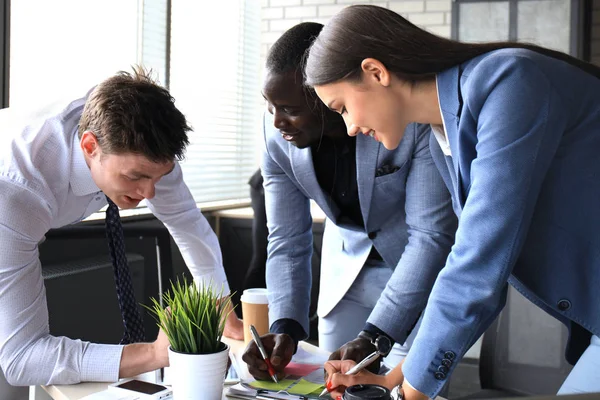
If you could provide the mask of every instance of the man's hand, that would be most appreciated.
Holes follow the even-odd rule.
[[[267,354],[270,354],[270,361],[277,375],[278,379],[282,379],[285,375],[283,371],[285,367],[290,362],[294,352],[295,344],[292,338],[286,334],[267,334],[260,337]],[[266,364],[263,359],[258,348],[252,340],[248,345],[242,357],[243,361],[248,365],[248,370],[256,379],[263,380],[271,380]]]
[[[119,378],[127,378],[158,369],[169,366],[168,349],[170,345],[167,335],[161,329],[156,340],[151,343],[134,343],[125,345],[122,352],[119,367]]]
[[[342,346],[342,347],[330,354],[329,360],[352,360],[357,363],[363,360],[367,356],[377,350],[376,347],[368,340],[364,338],[357,338],[347,343]],[[378,373],[380,368],[381,357],[366,368],[368,370],[374,373]],[[327,380],[328,375],[326,370],[325,380]]]
[[[394,383],[386,376],[373,374],[365,369],[354,375],[344,375],[346,371],[350,370],[357,363],[352,360],[347,360],[343,361],[337,360],[333,361],[327,361],[324,366],[328,379],[326,379],[326,386],[330,392],[330,396],[335,399],[343,395],[346,388],[358,384],[374,384],[383,386],[390,389],[402,382]]]
[[[234,311],[231,308],[225,312],[229,312],[226,321],[223,334],[226,337],[237,340],[244,340],[243,326],[243,322],[238,318]]]
[[[159,328],[159,332],[156,340],[152,344],[153,351],[155,355],[154,357],[161,366],[161,368],[169,366],[168,349],[170,345],[169,339],[163,330]]]

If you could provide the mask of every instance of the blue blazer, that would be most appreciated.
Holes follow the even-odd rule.
[[[457,221],[452,209],[450,195],[433,161],[429,148],[429,126],[410,124],[401,145],[394,151],[389,151],[370,137],[358,135],[356,145],[357,182],[361,209],[365,226],[345,224],[338,220],[338,211],[320,187],[315,174],[310,148],[300,149],[285,141],[273,124],[273,116],[267,113],[263,119],[264,149],[261,169],[263,176],[269,241],[266,275],[268,289],[270,323],[285,317],[296,320],[309,332],[308,314],[310,302],[312,239],[311,199],[321,208],[327,217],[321,254],[321,269],[318,311],[320,316],[326,316],[341,299],[352,284],[366,260],[373,245],[384,259],[395,270],[368,321],[401,342],[405,340],[425,306],[429,292],[437,275],[444,264],[453,242]],[[376,170],[384,166],[397,167],[398,171],[377,177]]]
[[[459,220],[455,244],[433,288],[419,333],[403,367],[406,378],[410,384],[431,397],[435,397],[460,358],[492,322],[505,304],[507,281],[515,286],[524,296],[567,325],[571,332],[566,358],[574,363],[589,344],[590,334],[600,335],[600,80],[567,63],[524,49],[504,49],[485,54],[439,74],[437,80],[440,105],[452,156],[446,158],[433,138],[431,145],[433,157],[452,194]]]

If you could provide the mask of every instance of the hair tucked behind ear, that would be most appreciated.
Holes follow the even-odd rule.
[[[327,84],[343,79],[355,80],[360,78],[362,61],[366,58],[374,58],[382,62],[389,70],[402,79],[416,81],[427,79],[444,70],[490,51],[505,48],[525,48],[569,63],[595,76],[600,78],[600,68],[560,52],[529,44],[508,42],[480,43],[465,43],[439,37],[419,28],[391,10],[376,6],[360,5],[347,7],[334,16],[324,28],[311,47],[305,69],[306,84],[312,86]]]

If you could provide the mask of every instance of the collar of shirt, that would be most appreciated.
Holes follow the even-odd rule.
[[[85,160],[80,144],[80,140],[78,134],[78,129],[76,128],[73,134],[73,138],[71,152],[71,165],[70,184],[74,194],[78,196],[82,196],[100,192],[100,190],[95,183],[92,177],[91,172]]]
[[[442,119],[442,125],[436,124],[430,124],[433,133],[436,139],[440,146],[442,151],[445,156],[451,156],[451,150],[448,139],[443,118]],[[437,75],[436,78],[436,91],[438,98],[438,100],[440,115],[442,115],[441,105],[439,97],[439,89],[437,89]]]
[[[430,124],[431,128],[435,138],[439,144],[444,155],[447,156],[451,156],[451,151],[446,133],[444,128],[442,125],[438,125]]]

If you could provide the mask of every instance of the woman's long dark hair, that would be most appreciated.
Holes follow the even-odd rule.
[[[325,26],[310,49],[305,70],[306,84],[310,86],[323,85],[343,79],[358,80],[361,75],[361,62],[366,58],[374,58],[382,62],[389,70],[402,79],[410,81],[420,81],[431,78],[437,73],[488,52],[504,48],[519,48],[528,49],[569,63],[595,76],[600,78],[600,68],[560,52],[529,44],[509,42],[475,43],[464,43],[436,36],[414,25],[398,14],[388,9],[376,6],[357,5],[347,7],[334,16]]]

